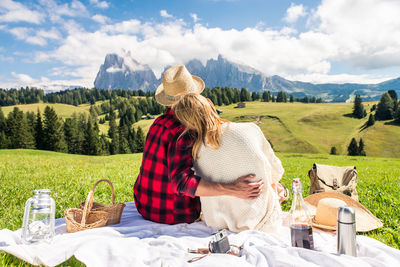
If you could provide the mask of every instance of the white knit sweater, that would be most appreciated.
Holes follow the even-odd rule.
[[[252,229],[270,232],[276,231],[276,226],[280,225],[281,210],[277,195],[270,185],[273,183],[277,183],[281,178],[284,171],[281,162],[275,155],[269,143],[265,138],[260,128],[253,123],[236,123],[232,122],[222,124],[223,135],[222,135],[220,148],[216,150],[208,146],[200,146],[198,154],[199,157],[194,164],[196,174],[207,180],[224,183],[231,183],[241,176],[247,175],[252,173],[257,175],[254,181],[264,179],[266,184],[266,190],[256,200],[246,200],[230,196],[210,197],[201,197],[202,220],[209,226],[219,228],[225,228],[235,232]]]

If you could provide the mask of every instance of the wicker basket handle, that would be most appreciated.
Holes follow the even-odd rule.
[[[92,191],[94,192],[97,185],[101,182],[107,182],[109,185],[111,189],[112,195],[112,202],[113,206],[115,203],[115,199],[114,188],[111,182],[112,181],[110,181],[107,179],[101,179],[97,181],[93,186]]]
[[[85,203],[82,215],[81,223],[81,227],[84,227],[86,223],[87,218],[92,208],[93,202],[93,190],[89,192],[86,201],[85,199]]]

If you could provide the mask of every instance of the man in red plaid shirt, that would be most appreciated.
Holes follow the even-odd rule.
[[[137,210],[146,219],[166,224],[187,223],[193,222],[199,218],[200,212],[200,203],[199,196],[213,196],[228,195],[246,199],[253,199],[258,197],[264,185],[262,181],[258,182],[249,182],[255,177],[251,175],[240,177],[232,184],[224,184],[207,181],[194,174],[192,152],[193,141],[189,135],[180,136],[185,129],[175,116],[173,111],[168,108],[164,114],[156,119],[149,130],[146,140],[140,172],[134,186],[134,197]],[[187,93],[201,93],[204,88],[204,82],[198,77],[190,74],[182,64],[172,67],[165,72],[162,78],[162,84],[158,87],[155,95],[157,102],[166,106],[170,106],[179,100],[180,96]]]

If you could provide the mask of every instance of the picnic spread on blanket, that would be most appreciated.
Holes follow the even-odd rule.
[[[115,203],[115,193],[112,183],[106,179],[101,179],[95,183],[84,202],[80,203],[78,208],[66,209],[64,218],[55,219],[55,202],[47,189],[34,190],[34,197],[27,200],[22,228],[14,232],[7,229],[0,230],[0,250],[14,255],[30,264],[52,266],[60,264],[73,256],[88,266],[215,266],[230,264],[234,266],[353,266],[358,263],[362,266],[400,266],[400,251],[390,247],[374,239],[356,234],[356,232],[366,232],[383,226],[382,222],[357,200],[358,196],[355,189],[357,172],[354,167],[333,167],[334,172],[329,166],[315,164],[309,174],[312,184],[311,188],[312,194],[303,199],[303,187],[299,178],[293,179],[292,187],[293,199],[290,211],[282,213],[283,224],[273,233],[251,230],[245,230],[237,233],[223,229],[217,229],[206,225],[204,221],[171,225],[157,223],[146,220],[138,213],[134,202],[122,203]],[[108,206],[93,201],[96,186],[101,182],[109,183],[112,195],[112,204]],[[331,178],[339,172],[344,179]]]

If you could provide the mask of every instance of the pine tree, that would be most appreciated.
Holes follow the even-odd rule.
[[[289,99],[290,103],[292,103],[294,102],[294,98],[293,94],[290,94],[289,98],[290,96],[290,101]]]
[[[352,156],[356,156],[359,155],[359,151],[356,139],[354,138],[353,137],[348,147],[348,155]]]
[[[396,122],[400,123],[400,106],[397,110],[396,114],[395,115],[395,122]],[[398,107],[400,104],[400,100],[398,103]]]
[[[136,152],[140,153],[144,151],[145,139],[145,137],[142,129],[139,125],[136,132],[136,139],[135,137],[136,147]]]
[[[44,124],[43,131],[44,149],[48,150],[55,151],[63,152],[67,150],[67,147],[65,143],[62,128],[62,124],[55,111],[52,107],[46,106],[44,113]]]
[[[356,95],[354,102],[353,111],[353,116],[359,119],[360,119],[366,116],[366,112],[362,103],[362,101],[360,95]]]
[[[9,141],[7,136],[6,135],[6,120],[2,111],[1,106],[0,109],[0,149],[3,149],[8,148],[9,144]]]
[[[64,123],[64,135],[68,150],[68,153],[74,154],[78,154],[83,152],[81,148],[82,144],[79,140],[79,131],[77,117],[75,116],[72,118],[67,118]]]
[[[240,101],[244,102],[245,101],[251,101],[251,96],[247,89],[246,88],[242,88],[240,92]]]
[[[5,132],[6,128],[6,118],[5,120],[4,114],[0,106],[0,132],[3,131]]]
[[[237,103],[241,101],[240,96],[240,91],[236,88],[235,87],[234,94],[234,103]]]
[[[257,93],[256,92],[252,92],[251,97],[252,101],[258,100],[257,99]]]
[[[393,118],[393,100],[390,96],[389,93],[385,92],[381,97],[379,102],[377,106],[375,117],[376,120],[389,120]]]
[[[358,155],[361,156],[366,156],[365,150],[364,149],[365,145],[362,138],[360,138],[358,149]]]
[[[375,123],[375,116],[372,114],[371,113],[366,124],[367,126],[368,127],[373,126]]]
[[[333,155],[337,155],[337,149],[334,145],[332,148],[331,146],[330,154]]]
[[[100,150],[100,146],[99,137],[95,130],[94,126],[91,120],[88,120],[86,125],[85,132],[85,138],[83,144],[84,154],[89,155],[99,155],[101,151]]]
[[[393,114],[394,116],[397,112],[398,108],[398,98],[397,94],[395,90],[388,90],[388,94],[389,94],[393,101]]]
[[[287,102],[287,97],[285,92],[281,91],[279,92],[278,92],[276,100],[276,102]]]
[[[40,150],[44,149],[43,132],[43,128],[41,116],[39,108],[36,115],[36,118],[34,128],[35,129],[34,133],[36,148]]]
[[[0,149],[3,149],[8,148],[9,144],[9,140],[6,134],[6,120],[2,111],[1,106],[0,108]]]
[[[267,91],[264,91],[262,95],[262,101],[264,102],[268,102],[269,100]]]
[[[119,136],[119,153],[122,154],[126,154],[131,153],[130,147],[128,139],[128,130],[127,125],[120,125],[118,130]]]
[[[118,131],[115,120],[115,115],[112,113],[110,116],[109,126],[108,135],[111,140],[110,149],[110,153],[111,155],[118,154],[119,152],[119,140]]]
[[[10,143],[9,139],[5,133],[4,131],[0,131],[0,149],[4,149],[9,148],[9,143]]]
[[[7,133],[6,133],[9,138],[10,142],[10,148],[34,148],[35,144],[33,136],[30,130],[28,125],[27,120],[22,111],[15,107],[12,112],[9,113],[7,119]]]
[[[135,153],[137,149],[136,148],[136,140],[135,142],[136,136],[136,132],[134,128],[132,127],[131,126],[128,132],[128,141],[130,149],[132,153]]]

